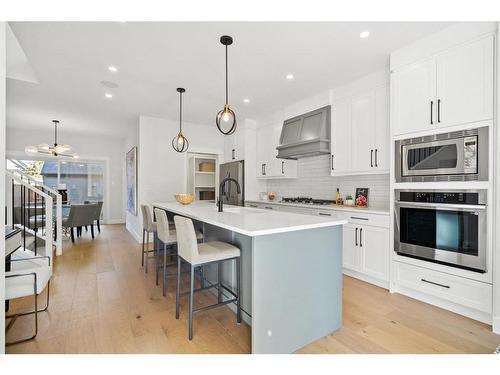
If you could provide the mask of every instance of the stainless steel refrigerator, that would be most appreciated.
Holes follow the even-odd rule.
[[[223,179],[227,177],[231,177],[237,180],[242,191],[238,194],[236,186],[233,182],[226,182],[226,195],[222,197],[224,204],[236,205],[240,206],[244,206],[244,193],[245,189],[244,180],[244,160],[220,164],[219,169],[219,183],[223,181]]]

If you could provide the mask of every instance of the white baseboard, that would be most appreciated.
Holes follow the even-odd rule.
[[[493,333],[500,334],[500,316],[494,316],[492,320],[492,329]]]
[[[142,239],[141,235],[139,235],[127,222],[126,227],[126,228],[129,232],[134,238],[138,243],[142,243]]]
[[[105,224],[125,224],[125,223],[124,219],[110,219],[104,222],[102,223]]]

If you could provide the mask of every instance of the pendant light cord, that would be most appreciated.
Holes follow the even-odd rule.
[[[226,99],[225,101],[227,105],[228,103],[228,47],[229,46],[225,45],[225,54],[226,74]]]
[[[180,127],[180,132],[182,132],[182,92],[180,92],[180,113],[179,118],[180,120],[180,124],[179,129]]]
[[[54,145],[56,146],[57,144],[57,122],[54,122],[55,128],[55,136],[54,143],[55,141]]]

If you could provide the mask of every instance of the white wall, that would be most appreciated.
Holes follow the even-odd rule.
[[[63,123],[59,132],[58,130],[58,137],[63,143],[70,144],[80,156],[82,160],[103,160],[107,162],[106,174],[107,179],[104,212],[104,218],[106,223],[125,223],[125,213],[123,203],[123,190],[124,160],[125,156],[124,151],[124,139],[121,137],[98,135],[86,135],[78,133],[72,133],[64,130],[64,125]],[[7,152],[8,156],[18,156],[27,157],[24,151],[25,145],[32,144],[49,143],[53,138],[53,130],[49,120],[46,130],[37,129],[7,128]]]
[[[5,232],[4,234],[5,228],[3,224],[5,221],[5,211],[2,207],[5,207],[5,161],[5,130],[6,126],[5,122],[6,90],[5,80],[6,72],[5,49],[5,30],[6,26],[5,22],[0,22],[0,177],[0,207],[2,208],[0,213],[0,241],[2,241],[1,251],[0,272],[0,353],[3,353],[5,349],[5,339],[4,335],[5,327],[5,310],[4,305],[5,301],[4,297],[5,289],[5,263],[3,260],[5,257]]]
[[[187,168],[186,153],[176,153],[171,146],[171,141],[178,132],[178,121],[141,116],[139,120],[138,144],[138,218],[127,214],[127,228],[138,241],[142,241],[142,221],[140,215],[140,205],[174,200],[174,195],[186,191],[186,172]],[[215,126],[187,123],[183,123],[183,131],[189,142],[189,151],[218,154],[221,158],[224,150],[224,137]],[[125,142],[131,145],[136,140],[132,134]]]

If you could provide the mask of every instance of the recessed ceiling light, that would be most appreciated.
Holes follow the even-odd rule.
[[[288,80],[292,80],[294,77],[294,75],[290,73],[286,75],[286,79]]]
[[[105,93],[105,97],[108,99],[114,98],[112,97],[114,96],[110,93]]]
[[[250,101],[250,99],[246,98],[244,98],[243,101],[245,103],[249,103]]]
[[[363,31],[359,34],[360,38],[366,38],[370,36],[370,32],[368,31]]]
[[[110,66],[109,65],[108,70],[112,72],[116,72],[119,70],[114,66]]]

